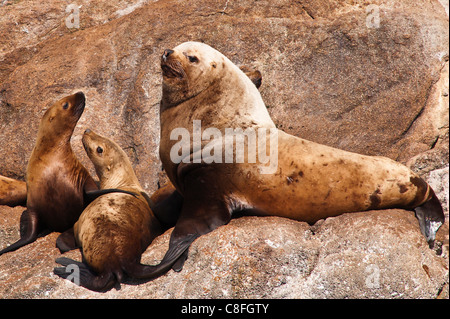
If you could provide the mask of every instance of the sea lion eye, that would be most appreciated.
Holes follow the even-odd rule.
[[[69,105],[67,102],[63,104],[63,109],[66,109],[64,110],[68,109]]]
[[[189,61],[192,63],[198,62],[199,61],[197,57],[195,56],[188,56]]]
[[[102,154],[103,152],[103,148],[99,146],[97,148],[97,153]]]

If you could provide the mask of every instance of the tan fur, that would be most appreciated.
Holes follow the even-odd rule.
[[[336,149],[295,137],[278,130],[278,167],[275,174],[261,174],[259,164],[209,164],[211,174],[214,174],[214,193],[222,193],[230,211],[240,208],[252,209],[263,215],[276,215],[309,222],[343,213],[390,207],[402,207],[413,208],[428,200],[429,193],[428,186],[406,167],[387,158],[365,156]],[[164,70],[163,61],[163,99],[161,103],[161,133],[160,156],[169,178],[182,194],[185,181],[181,179],[178,173],[181,167],[188,167],[195,164],[174,164],[168,155],[176,141],[169,138],[172,130],[176,128],[185,128],[192,133],[192,120],[202,120],[202,128],[213,127],[218,128],[223,133],[225,128],[275,128],[257,89],[243,72],[218,51],[202,43],[186,42],[175,48],[166,61],[175,61],[184,68],[185,77],[174,77]],[[199,63],[190,63],[187,56],[198,56]],[[203,147],[209,142],[201,142]]]
[[[21,238],[17,241],[0,251],[0,255],[15,250],[36,240],[43,231],[54,231],[65,232],[72,228],[86,205],[87,194],[94,192],[99,189],[87,171],[77,159],[72,151],[70,140],[76,125],[85,108],[85,97],[82,91],[72,95],[64,97],[52,105],[45,113],[40,122],[36,142],[28,162],[26,181],[26,208],[21,217]],[[23,185],[19,184],[19,193],[23,191]],[[61,240],[59,236],[57,242]]]
[[[42,222],[47,225],[53,230],[63,231],[73,226],[83,209],[83,192],[87,184],[95,189],[95,184],[88,172],[75,156],[70,145],[70,140],[77,122],[84,108],[79,106],[80,97],[75,94],[61,99],[52,105],[45,113],[40,122],[37,139],[28,163],[26,180],[27,188],[27,208],[32,211],[36,210],[40,216]],[[60,201],[57,206],[55,201],[56,197]],[[66,103],[68,108],[63,108]],[[51,205],[55,204],[54,209]]]
[[[101,189],[108,188],[114,188],[134,192],[138,197],[129,194],[119,193],[112,193],[101,196],[95,200],[85,209],[74,227],[74,233],[76,241],[82,248],[84,258],[91,268],[99,274],[107,272],[122,272],[126,265],[139,261],[142,253],[156,236],[161,233],[160,226],[142,192],[144,192],[134,172],[130,162],[124,151],[114,142],[91,132],[84,132],[83,143],[88,154],[94,165],[100,180]],[[102,147],[103,153],[97,152],[98,147]]]
[[[239,203],[247,208],[252,208],[264,215],[274,215],[308,222],[312,223],[320,219],[344,213],[391,207],[409,207],[420,204],[427,199],[423,189],[423,185],[416,182],[418,176],[402,165],[388,158],[365,156],[340,150],[315,143],[289,135],[278,130],[279,144],[278,154],[279,158],[276,174],[260,174],[258,165],[252,164],[235,164],[231,166],[217,164],[217,169],[224,182],[223,189],[226,199],[230,203]],[[422,197],[419,202],[415,203],[418,196]]]
[[[171,131],[177,128],[182,127],[188,129],[192,134],[192,124],[194,119],[201,119],[203,127],[229,128],[266,127],[276,127],[269,115],[258,90],[244,72],[216,50],[206,50],[202,44],[187,42],[175,48],[170,58],[180,61],[188,76],[182,79],[165,77],[163,83],[163,99],[161,103],[161,131],[160,156],[170,180],[177,186],[175,180],[175,168],[169,157],[170,151],[175,142],[169,139]],[[197,56],[201,62],[195,68],[190,66],[189,61],[185,58],[187,54]]]
[[[0,176],[0,205],[14,206],[18,205],[25,206],[26,204],[27,193],[26,186],[26,182],[17,180],[3,176]]]

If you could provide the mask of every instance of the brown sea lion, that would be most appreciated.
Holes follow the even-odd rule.
[[[172,233],[167,253],[159,265],[154,266],[153,275],[158,276],[170,269],[180,270],[187,256],[188,246],[198,237],[228,222],[234,212],[242,212],[251,214],[279,216],[312,223],[320,219],[345,213],[375,209],[394,208],[414,209],[419,220],[420,227],[428,241],[433,241],[436,231],[444,221],[442,208],[432,189],[419,177],[404,166],[388,158],[365,156],[314,143],[277,130],[258,91],[243,72],[221,53],[205,44],[193,42],[187,42],[163,53],[161,60],[163,75],[163,91],[160,111],[161,129],[160,157],[169,178],[183,198],[182,212]],[[230,141],[227,137],[227,131],[238,132],[231,140],[231,157],[233,161],[229,162],[230,152],[225,152],[225,160],[220,152],[229,149]],[[238,136],[247,151],[238,161]],[[258,152],[251,141],[252,132],[258,138]],[[198,129],[198,122],[204,128],[210,129],[207,133]],[[262,160],[268,153],[273,161]]]
[[[9,178],[4,176],[0,176],[0,205],[6,205],[11,207],[18,206],[26,206],[27,191],[26,188],[26,182]]]
[[[137,194],[137,196],[121,193],[111,193],[99,197],[87,206],[74,226],[74,234],[77,245],[82,248],[83,259],[84,263],[80,263],[67,258],[59,258],[55,261],[65,266],[56,268],[53,272],[66,279],[73,271],[66,272],[66,266],[73,264],[77,265],[80,272],[79,285],[95,291],[105,291],[111,289],[115,283],[121,283],[125,274],[132,278],[142,278],[148,267],[140,264],[141,255],[155,237],[162,233],[162,226],[151,210],[148,200],[135,174],[131,164],[126,154],[116,143],[87,129],[83,136],[83,144],[88,155],[94,164],[100,183],[100,189],[119,189]],[[165,190],[171,194],[174,189],[169,186]]]
[[[26,210],[22,213],[21,222],[21,228],[24,229],[19,240],[0,251],[0,255],[15,250],[36,240],[42,231],[54,231],[63,232],[71,228],[89,202],[104,193],[113,192],[118,190],[99,190],[96,184],[82,164],[76,158],[70,145],[70,140],[74,129],[85,108],[85,95],[81,92],[62,98],[54,104],[46,111],[41,120],[35,145],[28,163],[26,180],[27,194]]]

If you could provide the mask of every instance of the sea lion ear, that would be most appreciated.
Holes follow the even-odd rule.
[[[255,85],[258,90],[261,85],[262,81],[262,76],[259,70],[255,70],[255,71],[247,73],[246,74]]]
[[[210,63],[212,68],[216,68],[217,66],[216,61],[215,63],[214,61]]]
[[[240,66],[241,71],[243,71],[250,79],[255,85],[258,88],[258,90],[261,85],[262,81],[262,75],[260,71],[256,69],[243,65],[244,66]]]

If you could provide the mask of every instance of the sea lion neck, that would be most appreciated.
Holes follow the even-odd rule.
[[[109,165],[103,165],[100,167],[96,167],[96,171],[100,181],[100,189],[115,188],[123,189],[127,188],[138,189],[140,190],[141,188],[140,184],[135,174],[131,164],[128,159],[123,157],[114,158],[114,162]]]
[[[115,188],[120,189],[139,189],[141,188],[137,180],[136,176],[132,176],[128,175],[125,171],[121,173],[116,170],[112,171],[105,171],[99,174],[98,174],[100,181],[100,188],[103,189]]]
[[[224,121],[231,123],[231,127],[251,126],[256,125],[270,127],[276,127],[270,117],[263,101],[256,87],[239,68],[229,65],[227,72],[224,72],[223,76],[214,78],[208,87],[198,93],[190,98],[172,105],[167,103],[163,93],[160,116],[161,124],[161,136],[170,132],[174,127],[192,128],[193,120],[202,119],[202,125],[207,126],[216,126]],[[169,120],[178,124],[175,127],[171,124],[164,123]],[[168,132],[162,132],[166,128],[168,128]]]
[[[73,130],[72,130],[66,134],[61,135],[57,136],[50,136],[44,132],[39,131],[36,143],[35,148],[34,148],[36,152],[48,152],[52,153],[59,152],[68,153],[72,154],[72,150],[70,141],[72,136]]]
[[[162,98],[160,104],[160,114],[162,114],[165,110],[180,106],[180,105],[193,104],[202,102],[203,104],[207,102],[211,94],[207,93],[214,90],[220,87],[222,84],[218,83],[224,79],[218,78],[213,81],[205,88],[186,98],[183,98],[189,93],[185,90],[170,90],[169,86],[163,84],[163,89]]]

